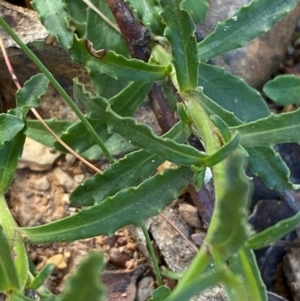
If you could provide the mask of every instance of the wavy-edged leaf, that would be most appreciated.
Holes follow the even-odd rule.
[[[111,118],[108,120],[109,128],[112,132],[116,132],[127,138],[129,142],[147,151],[152,153],[157,154],[170,161],[178,164],[189,165],[193,164],[198,166],[203,164],[208,157],[205,153],[199,151],[194,148],[187,145],[177,143],[172,140],[165,138],[165,139],[154,134],[151,129],[147,126],[142,124],[138,124],[135,119],[129,118]],[[113,112],[111,116],[115,115]]]
[[[38,273],[30,284],[29,288],[30,287],[32,289],[37,289],[42,286],[47,279],[51,274],[55,268],[56,266],[53,264],[46,264]]]
[[[23,129],[25,125],[23,121],[21,119],[16,116],[10,114],[6,114],[2,113],[4,114],[0,114],[0,150],[4,148],[5,142],[13,140],[14,137]]]
[[[43,74],[37,74],[33,76],[27,81],[26,81],[23,87],[17,91],[16,96],[16,103],[18,107],[22,107],[23,113],[25,115],[26,115],[29,109],[33,107],[38,107],[40,103],[40,97],[46,93],[47,91],[48,86],[49,82],[48,78]]]
[[[164,301],[171,293],[171,292],[170,288],[164,285],[155,289],[151,292],[151,296],[153,296],[147,301]]]
[[[104,20],[92,9],[88,7],[87,14],[87,20],[85,38],[93,43],[93,48],[97,50],[102,49],[107,49],[115,51],[116,53],[124,55],[125,57],[129,57],[129,51],[123,38],[120,32],[118,32],[113,28]],[[113,23],[115,24],[116,22],[106,0],[92,0],[91,2]]]
[[[73,149],[76,153],[82,153],[84,152],[95,144],[93,137],[88,133],[86,127],[79,121],[74,123],[62,133],[60,138]],[[107,139],[108,135],[105,123],[98,120],[91,120],[87,119],[92,126],[100,138],[105,141]],[[62,145],[55,140],[54,146],[58,151],[67,152]],[[97,147],[100,152],[100,148],[98,145]]]
[[[275,102],[279,105],[283,105],[283,106],[291,104],[298,104],[300,101],[300,79],[298,76],[290,75],[281,75],[283,76],[278,76],[274,79],[269,81],[264,85],[263,90],[266,95]]]
[[[122,117],[111,110],[107,102],[102,98],[95,98],[91,99],[87,99],[83,102],[81,102],[89,112],[88,117],[91,119],[98,119],[107,122],[109,132],[117,133],[127,139],[129,143],[131,143],[136,146],[144,149],[149,152],[158,154],[168,160],[175,163],[188,165],[192,164],[197,165],[201,165],[208,156],[204,153],[199,151],[194,148],[187,145],[179,144],[169,139],[165,139],[154,134],[152,130],[146,125],[138,123],[135,119],[127,117]]]
[[[287,166],[279,154],[274,151],[272,147],[259,146],[261,147],[246,148],[249,155],[248,162],[249,166],[251,170],[255,175],[260,176],[266,185],[271,189],[275,189],[281,191],[287,189],[298,188],[292,184],[289,179],[290,174],[289,170]],[[209,115],[216,115],[226,122],[227,125],[236,126],[242,124],[242,121],[237,118],[234,114],[225,110],[220,106],[209,98],[204,95],[199,101]],[[272,161],[272,164],[269,164],[270,160]],[[272,177],[268,176],[272,173]]]
[[[189,282],[183,287],[179,290],[175,290],[163,301],[176,301],[191,300],[192,296],[198,295],[205,290],[211,287],[215,286],[223,280],[225,274],[224,270],[220,270],[218,271],[211,272],[209,273],[203,274],[196,278],[196,279]]]
[[[135,81],[154,81],[163,79],[169,71],[169,67],[167,66],[152,65],[136,59],[128,59],[121,55],[117,54],[113,51],[107,50],[103,50],[96,51],[92,50],[85,40],[75,38],[72,47],[70,50],[72,59],[76,62],[85,66],[89,73],[96,74],[100,74],[104,73],[115,79],[125,79]]]
[[[242,247],[237,254],[232,256],[229,260],[229,264],[231,269],[234,273],[236,277],[240,280],[241,284],[245,287],[247,294],[244,299],[246,301],[253,301],[251,300],[259,301],[263,301],[267,300],[267,293],[265,285],[261,277],[253,251],[246,247]]]
[[[27,120],[27,127],[26,136],[27,136],[49,147],[53,148],[56,141],[56,140],[45,128],[38,120]],[[47,120],[44,120],[47,125],[59,136],[70,127],[76,123],[78,122],[74,121],[70,121],[58,120],[51,119]]]
[[[128,3],[129,1],[130,6],[137,15],[144,25],[150,29],[152,33],[162,36],[165,26],[162,21],[162,19],[160,15],[161,9],[162,8],[158,5],[157,0],[127,0]]]
[[[230,254],[234,254],[245,242],[249,233],[247,222],[247,211],[250,195],[250,186],[249,181],[244,172],[244,167],[245,163],[243,157],[237,153],[233,153],[227,160],[226,165],[226,179],[223,179],[224,183],[223,192],[218,194],[216,198],[214,211],[210,226],[206,238],[206,242],[225,256]]]
[[[117,113],[122,116],[131,116],[145,99],[153,84],[154,83],[148,82],[135,82],[131,83],[119,93],[108,100],[111,105],[111,108]]]
[[[276,115],[272,113],[267,117],[251,122],[239,126],[231,127],[230,130],[233,131],[239,131],[242,135],[241,145],[245,147],[268,146],[276,145],[276,144],[288,142],[293,142],[300,143],[300,122],[299,124],[300,116],[300,109],[296,109],[298,110],[288,113],[284,113]]]
[[[70,16],[66,6],[65,2],[61,0],[46,0],[42,1],[38,0],[33,0],[31,4],[36,11],[38,11],[42,24],[45,26],[49,33],[51,35],[56,37],[60,45],[62,45],[66,50],[70,49],[73,43],[73,38],[74,34],[69,25],[68,20]]]
[[[86,206],[94,205],[95,203],[99,203],[108,197],[114,195],[118,192],[129,187],[138,185],[143,180],[151,176],[157,167],[164,162],[164,159],[154,154],[149,153],[144,150],[139,150],[128,155],[113,164],[104,171],[103,174],[96,174],[77,187],[72,193],[70,197],[70,200],[73,205]],[[182,142],[185,140],[185,136],[183,135],[182,124],[179,122],[167,133],[163,136]]]
[[[11,250],[7,239],[4,233],[2,226],[0,226],[0,239],[1,243],[0,254],[0,291],[3,292],[8,292],[13,289],[18,289],[21,287],[20,286],[17,273],[15,267],[12,256],[12,250]]]
[[[61,220],[44,225],[30,228],[21,228],[20,232],[31,242],[39,243],[46,242],[69,241],[101,235],[111,235],[118,229],[128,224],[141,225],[148,218],[155,215],[160,211],[170,202],[177,197],[187,184],[191,181],[193,174],[190,168],[181,166],[177,169],[171,169],[167,170],[162,174],[158,174],[151,178],[145,181],[137,187],[124,190],[112,197],[108,198],[99,204],[82,210],[78,213],[74,215]]]
[[[17,164],[22,155],[23,150],[23,146],[25,142],[25,136],[24,131],[20,131],[11,141],[7,141],[2,149],[0,149],[0,193],[2,194],[6,192],[9,188],[13,179],[13,178]]]
[[[105,290],[104,286],[100,283],[99,278],[100,274],[104,269],[104,258],[103,254],[96,251],[91,251],[88,255],[80,264],[73,275],[70,276],[67,281],[66,287],[63,294],[62,293],[61,301],[88,301],[100,301],[105,299]]]
[[[236,13],[231,17],[217,25],[215,31],[198,44],[198,56],[201,61],[206,61],[228,51],[245,46],[249,42],[257,36],[267,31],[270,27],[281,19],[297,5],[298,1],[296,0],[288,0],[284,1],[280,0],[273,0],[271,6],[269,0],[252,0],[249,5],[245,5]]]
[[[78,33],[80,37],[83,37],[86,29],[87,8],[87,6],[83,1],[65,0],[64,1],[66,2],[72,21],[76,28],[76,33]]]
[[[218,104],[224,109],[235,114],[235,116],[243,122],[247,122],[266,117],[270,114],[268,107],[259,92],[246,84],[242,79],[227,72],[223,69],[219,67],[201,63],[199,69],[198,84],[203,87],[204,94]],[[220,117],[225,121],[226,121],[221,115]]]
[[[14,219],[9,209],[5,199],[3,195],[0,195],[0,228],[3,228],[2,236],[0,240],[1,242],[1,252],[0,265],[5,269],[4,273],[7,281],[8,280],[8,284],[15,288],[23,290],[27,282],[28,272],[28,263],[27,252],[22,237],[18,231],[18,228]],[[7,240],[9,244],[8,249],[4,242]],[[10,260],[7,256],[11,256]],[[2,237],[5,236],[5,239]]]
[[[204,22],[209,6],[207,0],[186,0],[184,1],[183,2],[183,6],[191,15],[191,16],[195,23],[199,24],[200,23]]]
[[[299,185],[293,184],[290,180],[290,172],[288,167],[281,157],[279,153],[275,152],[273,148],[269,147],[259,146],[261,147],[246,148],[249,155],[248,163],[251,170],[253,174],[260,177],[264,182],[269,189],[274,189],[278,191],[283,191],[289,189],[298,189]]]
[[[300,223],[300,212],[298,212],[298,213],[291,217],[283,220],[277,223],[273,226],[269,227],[261,232],[254,235],[249,238],[246,244],[248,248],[255,249],[259,249],[270,245],[277,241],[279,239],[295,229]]]
[[[182,0],[160,0],[160,3],[163,9],[161,14],[166,25],[164,34],[168,39],[171,45],[172,55],[172,61],[175,67],[177,80],[182,93],[188,90],[193,90],[197,88],[198,68],[199,62],[197,56],[197,46],[195,34],[195,26],[190,16],[186,10],[182,8],[181,4]]]
[[[205,161],[206,166],[212,166],[217,164],[227,158],[239,145],[241,138],[241,136],[237,131],[232,137],[230,141],[229,141],[219,150],[215,153],[209,156]]]

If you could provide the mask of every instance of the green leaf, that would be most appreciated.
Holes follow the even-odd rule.
[[[87,21],[87,25],[86,29],[85,38],[93,43],[93,48],[97,50],[102,49],[107,49],[112,50],[119,54],[129,57],[129,51],[127,46],[121,34],[113,28],[104,20],[92,9],[88,7]],[[104,15],[113,23],[115,24],[116,22],[106,0],[92,0],[91,2],[98,8],[99,8]]]
[[[77,187],[72,193],[70,197],[70,200],[73,205],[84,206],[89,206],[98,203],[124,189],[137,185],[145,179],[151,176],[157,167],[164,162],[164,159],[154,154],[149,153],[144,150],[139,150],[128,155],[113,164],[104,171],[103,174],[96,174],[88,179],[82,184]],[[182,124],[178,123],[167,133],[163,136],[182,142],[186,139],[182,132]]]
[[[6,201],[3,195],[0,195],[0,227],[3,232],[1,231],[2,234],[0,238],[1,244],[1,255],[0,264],[5,271],[4,273],[6,278],[9,282],[7,283],[12,287],[17,288],[23,290],[27,282],[28,272],[28,261],[26,249],[24,245],[23,240],[15,221],[9,209]],[[8,242],[9,246],[9,250],[8,251],[4,241],[3,235]],[[15,279],[11,278],[13,277],[17,277],[17,283]],[[11,259],[7,258],[7,256],[11,256]],[[4,245],[2,251],[2,244]],[[2,278],[1,276],[0,281],[1,282]]]
[[[81,121],[77,121],[79,122],[74,122],[61,134],[60,138],[76,152],[81,154],[87,150],[91,147],[95,145],[95,142],[92,136],[88,132],[86,128]],[[108,135],[105,123],[98,120],[91,120],[87,119],[92,126],[98,135],[102,140],[107,140]],[[54,146],[58,151],[67,152],[62,145],[58,141],[54,141]],[[101,148],[97,145],[96,147],[101,155]]]
[[[161,8],[158,4],[157,0],[128,0],[130,6],[138,17],[146,27],[150,29],[153,34],[162,36],[165,26],[162,21],[162,19],[160,15],[161,9]]]
[[[298,188],[289,181],[290,172],[288,168],[278,153],[275,152],[271,147],[267,147],[261,146],[262,147],[246,148],[249,155],[248,161],[250,169],[255,175],[260,176],[265,183],[270,189],[275,189],[281,191],[287,189]],[[202,106],[209,115],[216,115],[226,122],[226,124],[231,126],[238,125],[242,124],[242,121],[239,119],[232,113],[225,110],[219,105],[203,94],[199,100]],[[272,164],[269,164],[270,160],[272,161]],[[272,177],[268,176],[272,173]]]
[[[77,32],[81,38],[84,34],[86,29],[87,8],[87,6],[83,1],[65,0],[64,1],[66,2],[72,21],[76,28],[76,34]]]
[[[104,73],[113,78],[118,79],[123,79],[135,81],[154,81],[163,79],[169,71],[169,67],[167,66],[152,65],[136,59],[128,59],[121,55],[117,54],[113,51],[104,49],[97,51],[91,50],[93,49],[88,50],[89,45],[82,39],[79,40],[75,37],[72,47],[70,51],[73,60],[78,63],[84,65],[87,70],[92,74],[100,74]]]
[[[39,14],[42,23],[46,28],[48,30],[49,34],[56,37],[60,45],[62,45],[66,50],[70,49],[73,43],[73,38],[74,34],[69,26],[68,19],[70,18],[69,13],[63,0],[47,0],[41,1],[37,0],[33,0],[31,3],[33,7]]]
[[[9,188],[14,176],[16,167],[18,162],[22,155],[23,150],[23,146],[25,142],[25,138],[24,131],[20,131],[11,141],[6,142],[4,146],[0,151],[0,193],[5,193]]]
[[[219,283],[220,283],[223,278],[225,273],[223,269],[219,271],[215,271],[210,273],[203,274],[196,278],[196,279],[189,282],[185,285],[182,289],[178,290],[175,289],[164,301],[178,301],[189,300],[194,296],[198,294],[211,287],[215,286]]]
[[[245,296],[244,300],[253,301],[251,300],[260,301],[264,301],[268,300],[266,288],[261,277],[256,261],[255,255],[254,255],[253,251],[247,248],[241,248],[237,254],[232,256],[229,260],[229,264],[235,275],[239,279],[241,283],[245,288],[247,292],[247,296]]]
[[[227,72],[222,68],[201,63],[199,69],[198,84],[203,87],[204,94],[218,104],[224,109],[235,114],[235,116],[243,122],[247,122],[266,117],[270,114],[268,107],[258,91],[247,85],[241,78],[234,76]],[[219,116],[226,122],[228,121],[221,116]]]
[[[237,132],[233,135],[232,139],[223,146],[215,153],[209,156],[205,161],[206,166],[212,166],[217,164],[227,158],[239,145],[241,139],[241,135]]]
[[[26,136],[27,136],[49,147],[53,148],[56,141],[56,140],[45,128],[41,123],[40,121],[36,120],[27,120],[27,127]],[[68,129],[68,128],[76,123],[76,121],[70,121],[58,120],[51,119],[47,120],[44,120],[47,125],[59,136]]]
[[[53,264],[46,264],[39,272],[35,277],[31,283],[30,284],[29,288],[33,289],[37,289],[42,286],[47,279],[51,274],[53,271],[55,267],[55,265]]]
[[[48,78],[43,74],[37,74],[33,76],[27,81],[26,81],[23,87],[17,91],[16,96],[16,102],[18,107],[22,107],[23,112],[24,116],[27,114],[28,110],[29,110],[33,107],[38,107],[40,103],[40,97],[46,93],[47,91],[48,86],[49,82]]]
[[[215,31],[198,44],[198,56],[201,61],[206,61],[231,50],[245,46],[249,42],[257,36],[267,31],[270,27],[281,19],[297,5],[298,1],[296,0],[288,0],[284,1],[280,0],[273,0],[271,6],[269,0],[252,0],[249,5],[245,5],[234,15],[223,22],[219,23],[216,28]]]
[[[195,23],[200,23],[204,22],[208,8],[209,8],[209,6],[206,0],[186,0],[184,1],[183,2],[183,6],[191,15]]]
[[[197,47],[195,34],[195,26],[190,16],[186,10],[182,8],[181,3],[182,0],[159,0],[163,9],[161,14],[166,25],[166,28],[164,34],[168,39],[171,45],[172,53],[172,61],[175,67],[178,82],[181,92],[184,92],[188,90],[193,90],[197,88],[198,68],[199,62],[197,56]]]
[[[104,269],[104,256],[100,253],[95,251],[89,253],[88,257],[80,264],[75,273],[68,278],[65,290],[61,298],[61,301],[88,301],[100,301],[105,299],[105,291],[104,287],[100,283],[99,278],[100,274]]]
[[[277,115],[271,113],[268,117],[260,119],[256,121],[251,122],[241,125],[229,128],[232,131],[239,131],[242,135],[241,145],[245,147],[268,146],[276,145],[276,144],[288,142],[300,142],[300,125],[299,121],[300,117],[300,109],[296,109],[298,110],[288,113],[284,113]]]
[[[300,100],[300,78],[296,76],[292,75],[284,75],[282,76],[278,76],[274,79],[266,83],[263,88],[264,93],[271,99],[279,105],[299,104]]]
[[[270,189],[274,189],[278,191],[283,191],[289,189],[298,189],[300,185],[294,185],[290,181],[290,172],[288,167],[281,157],[279,153],[275,152],[273,148],[269,147],[265,147],[261,146],[261,147],[246,148],[249,155],[249,166],[251,170],[255,175],[259,176]]]
[[[214,212],[205,241],[220,253],[225,256],[230,254],[234,254],[245,242],[248,236],[249,231],[247,223],[247,211],[250,195],[250,187],[249,180],[244,173],[244,158],[236,153],[234,153],[228,158],[228,162],[226,162],[226,179],[223,179],[224,183],[224,188],[222,192],[219,191],[216,197]]]
[[[125,88],[119,93],[108,100],[111,105],[111,108],[117,113],[122,116],[131,116],[142,103],[146,98],[148,93],[152,87],[153,83],[149,82],[132,82]]]
[[[294,216],[283,220],[277,223],[273,226],[269,227],[261,232],[254,235],[249,238],[246,244],[248,248],[254,249],[258,249],[271,245],[279,239],[294,230],[300,223],[300,212],[294,215]]]
[[[0,152],[2,148],[3,149],[5,142],[13,140],[16,135],[25,127],[24,122],[16,116],[10,114],[6,114],[2,113],[4,114],[0,114]]]
[[[163,285],[155,289],[151,292],[151,296],[153,296],[147,301],[164,301],[171,293],[171,291],[169,287]]]
[[[122,117],[112,111],[107,103],[103,98],[94,98],[90,100],[87,99],[81,103],[90,112],[87,116],[91,119],[98,119],[107,122],[109,127],[109,132],[117,133],[126,138],[129,142],[136,146],[144,149],[149,152],[157,154],[174,163],[190,165],[190,164],[201,165],[208,156],[206,154],[199,151],[194,148],[187,145],[179,144],[169,139],[164,139],[154,134],[152,130],[146,125],[137,123],[135,119],[126,117]]]
[[[111,235],[118,229],[128,224],[141,225],[148,218],[155,215],[160,211],[170,202],[179,195],[184,188],[191,180],[193,176],[193,172],[187,167],[180,167],[176,169],[165,170],[164,174],[158,174],[147,180],[138,186],[121,191],[114,196],[107,198],[99,204],[82,210],[77,214],[49,224],[30,228],[21,228],[20,232],[27,238],[29,242],[35,243],[65,241],[69,241],[101,235]]]
[[[17,273],[15,267],[12,256],[12,250],[11,250],[7,239],[4,233],[2,226],[0,226],[0,239],[1,243],[0,254],[0,291],[3,292],[8,292],[13,289],[18,289],[21,287],[20,286]]]

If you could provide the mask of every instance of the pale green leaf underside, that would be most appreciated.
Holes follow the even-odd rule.
[[[250,4],[244,6],[235,14],[230,18],[218,24],[215,31],[198,44],[198,56],[201,61],[206,61],[231,50],[245,46],[249,42],[257,36],[267,31],[270,27],[281,19],[297,5],[298,1],[296,0],[288,0],[284,1],[280,0],[272,0],[272,3],[268,0],[253,0]]]
[[[246,220],[247,216],[247,209],[250,193],[250,186],[248,178],[244,175],[244,161],[242,156],[235,153],[228,158],[225,183],[224,192],[220,195],[216,199],[213,217],[206,237],[206,242],[213,247],[216,247],[223,255],[235,253],[245,242],[248,236],[248,228]]]
[[[268,116],[270,113],[269,109],[259,92],[246,84],[242,79],[230,73],[219,67],[201,63],[199,69],[198,84],[203,87],[203,93],[223,108],[223,109],[233,113],[240,121],[245,122],[253,121]],[[227,123],[230,127],[238,124]],[[218,115],[223,119],[223,116]]]
[[[271,99],[279,105],[283,105],[283,106],[291,104],[298,104],[300,101],[300,79],[298,76],[290,75],[285,75],[281,76],[278,76],[274,79],[266,83],[263,88],[264,93]]]

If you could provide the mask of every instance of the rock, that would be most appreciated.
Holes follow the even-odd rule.
[[[168,268],[174,272],[183,271],[188,267],[192,260],[195,254],[194,250],[190,249],[192,248],[173,227],[163,219],[159,216],[150,219],[152,220],[150,228],[151,234],[163,257],[166,264]],[[190,232],[189,228],[185,222],[181,219],[178,211],[174,203],[164,209],[163,213],[188,239],[190,236]]]
[[[137,301],[147,301],[151,296],[151,292],[156,288],[154,287],[155,279],[151,276],[146,276],[148,277],[143,277],[139,282],[137,288],[137,298],[136,296]]]
[[[63,255],[61,254],[57,254],[47,259],[47,264],[53,264],[60,270],[65,269],[67,266],[67,264],[65,260]]]
[[[122,252],[120,252],[118,248],[113,247],[110,251],[109,254],[109,262],[114,265],[121,267],[126,267],[126,262],[130,260],[131,258],[131,257],[128,253]]]
[[[34,171],[46,171],[51,169],[54,162],[61,154],[57,152],[53,152],[50,148],[43,145],[30,138],[27,137],[25,143],[22,157],[18,164],[18,169],[28,168]]]
[[[58,167],[53,170],[54,174],[60,184],[65,190],[66,192],[70,193],[77,187],[77,183],[74,179],[61,169],[61,168]]]
[[[254,87],[259,88],[267,81],[278,67],[286,52],[298,20],[300,16],[300,4],[283,19],[272,27],[268,32],[256,38],[243,48],[233,50],[214,59],[217,65],[222,66],[233,74],[241,77],[250,85]],[[211,33],[218,23],[230,17],[242,6],[249,3],[251,0],[209,0],[209,10],[204,25],[199,26],[201,33],[205,36]]]
[[[195,228],[196,228],[200,229],[202,225],[199,217],[197,208],[191,205],[184,203],[182,204],[180,204],[178,209],[181,216],[186,223]]]
[[[50,183],[47,177],[48,176],[44,176],[40,178],[34,183],[34,188],[37,190],[41,191],[45,191],[49,189],[50,187]]]

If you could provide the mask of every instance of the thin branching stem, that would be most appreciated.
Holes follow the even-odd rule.
[[[35,108],[31,108],[31,111],[35,116],[42,124],[53,137],[66,149],[78,159],[84,163],[87,166],[93,170],[98,173],[101,173],[102,171],[89,162],[81,156],[78,154],[70,147],[49,127],[36,110]],[[0,36],[0,47],[2,51],[7,67],[16,86],[18,90],[22,88],[16,76],[7,54],[6,50],[4,46],[2,38]]]
[[[110,163],[114,163],[114,159],[102,141],[84,115],[79,109],[76,105],[71,98],[57,81],[52,74],[36,56],[22,41],[17,35],[4,20],[1,16],[0,19],[0,24],[11,37],[20,47],[35,64],[44,74],[49,80],[58,92],[68,104],[75,113],[91,135],[96,143],[102,149],[103,153]]]

